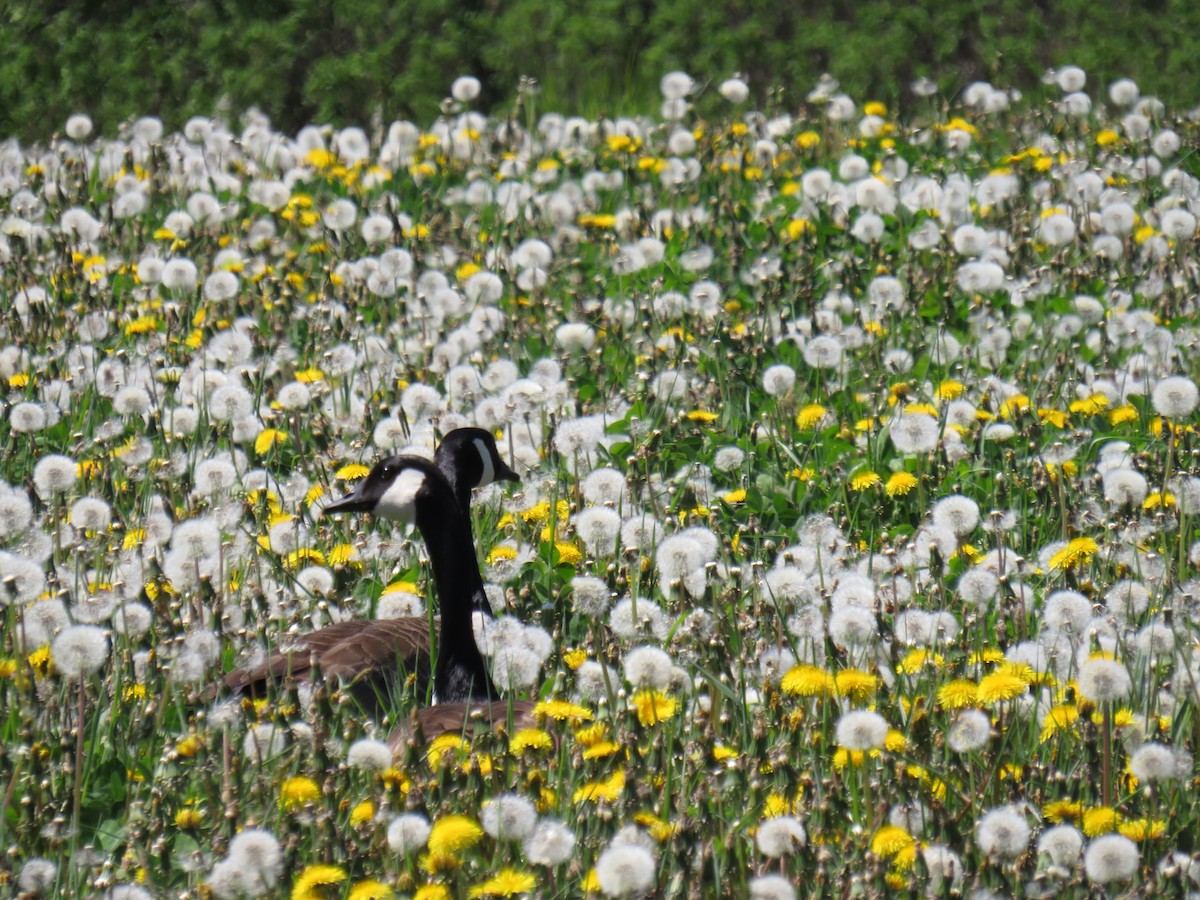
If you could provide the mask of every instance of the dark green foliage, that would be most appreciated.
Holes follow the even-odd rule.
[[[739,72],[747,76],[760,104],[773,86],[785,87],[793,104],[825,70],[835,75],[854,98],[904,103],[911,79],[926,74],[950,94],[976,79],[994,79],[998,85],[1037,89],[1044,68],[1070,63],[1086,68],[1094,97],[1116,77],[1132,76],[1146,92],[1185,107],[1200,97],[1200,78],[1190,41],[1200,30],[1200,4],[1179,0],[1135,4],[1113,0],[1076,0],[1032,5],[1011,0],[952,0],[917,4],[892,0],[822,3],[787,0],[474,0],[141,0],[57,0],[9,0],[0,11],[0,133],[43,140],[73,112],[87,111],[106,134],[131,117],[157,113],[175,128],[192,115],[257,107],[288,132],[310,122],[369,124],[407,116],[423,122],[435,116],[454,76],[473,73],[484,83],[483,108],[510,105],[522,75],[535,78],[543,91],[537,108],[589,114],[647,110],[658,103],[657,80],[666,71],[683,68],[705,85]]]

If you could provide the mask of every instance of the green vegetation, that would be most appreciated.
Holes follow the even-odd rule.
[[[1035,91],[1046,67],[1080,65],[1101,85],[1118,76],[1133,77],[1146,92],[1178,105],[1200,95],[1200,70],[1194,64],[1194,38],[1200,31],[1200,5],[1184,0],[1132,4],[1113,0],[1068,0],[1046,6],[1008,0],[907,3],[902,0],[869,0],[855,4],[758,0],[677,0],[631,3],[620,0],[515,0],[509,4],[439,0],[262,0],[117,0],[113,2],[10,0],[0,12],[0,134],[44,140],[74,112],[87,112],[108,135],[130,116],[156,114],[176,128],[190,116],[257,107],[289,134],[308,123],[359,124],[403,118],[425,121],[435,115],[453,77],[472,73],[484,83],[483,108],[508,109],[523,75],[535,79],[542,89],[539,108],[593,115],[649,111],[657,104],[657,74],[677,68],[709,82],[744,73],[759,104],[767,104],[770,88],[784,88],[794,104],[824,71],[835,75],[853,96],[896,104],[914,77],[931,76],[948,96],[974,80],[997,78],[1007,85]]]

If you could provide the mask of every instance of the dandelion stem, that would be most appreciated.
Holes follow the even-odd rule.
[[[1110,705],[1106,703],[1103,713],[1102,730],[1102,804],[1106,807],[1111,807],[1111,752],[1112,730],[1112,714]]]
[[[78,840],[80,818],[84,749],[85,713],[86,686],[85,677],[81,672],[78,682],[78,710],[76,751],[74,765],[74,777],[72,811],[72,841]]]

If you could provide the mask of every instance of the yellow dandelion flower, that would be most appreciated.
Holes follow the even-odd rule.
[[[937,694],[938,703],[944,709],[958,709],[977,705],[979,703],[976,683],[968,679],[955,679],[939,687]]]
[[[460,735],[453,733],[445,733],[434,739],[428,746],[426,752],[426,757],[431,769],[435,769],[440,766],[446,754],[468,751],[470,747],[469,743]]]
[[[575,544],[569,541],[559,541],[554,544],[559,558],[560,563],[571,566],[577,566],[584,559],[582,553]]]
[[[135,549],[144,543],[146,535],[145,529],[139,528],[132,528],[127,531],[122,542],[122,547],[126,550]]]
[[[412,785],[411,781],[401,768],[390,767],[381,773],[380,778],[386,788],[398,790],[402,794],[407,795],[411,789]]]
[[[1068,406],[1069,412],[1083,415],[1096,415],[1109,408],[1109,400],[1105,394],[1096,392],[1087,397],[1072,401]]]
[[[592,746],[604,740],[607,735],[607,727],[602,723],[595,723],[595,724],[576,729],[573,735],[575,741],[582,746]]]
[[[590,745],[582,752],[582,759],[589,760],[606,758],[619,752],[621,748],[619,744],[611,741],[600,741]]]
[[[1004,652],[996,648],[984,648],[975,652],[968,657],[968,661],[971,665],[994,664],[1003,662],[1006,658]]]
[[[175,747],[175,751],[178,756],[185,758],[194,758],[204,746],[204,740],[198,735],[193,734],[179,741]]]
[[[351,825],[359,825],[370,822],[373,818],[375,814],[375,808],[373,803],[369,800],[364,800],[355,805],[351,811],[350,818]]]
[[[1099,549],[1098,543],[1091,538],[1081,537],[1069,541],[1065,547],[1053,554],[1049,561],[1049,567],[1052,571],[1059,570],[1069,570],[1077,568],[1089,562]]]
[[[12,678],[20,668],[17,660],[10,657],[0,657],[0,678],[7,679]],[[129,699],[127,690],[125,699]]]
[[[494,876],[481,884],[471,888],[468,893],[468,897],[472,898],[487,897],[511,897],[532,892],[537,887],[538,881],[532,874],[507,868],[502,870]]]
[[[314,802],[320,798],[321,792],[317,782],[311,778],[302,776],[285,779],[280,787],[279,796],[279,806],[286,810],[293,810]]]
[[[347,879],[347,873],[341,867],[332,865],[313,865],[305,868],[293,884],[291,895],[292,900],[319,900],[322,896],[320,889],[329,886],[339,884]]]
[[[124,330],[125,335],[129,336],[148,333],[157,331],[160,326],[159,320],[155,317],[151,316],[144,316],[136,318],[125,325]]]
[[[963,395],[966,389],[965,384],[956,380],[944,380],[938,386],[936,390],[936,394],[939,399],[948,400],[953,400]]]
[[[871,839],[871,852],[878,856],[889,858],[894,856],[915,844],[915,838],[902,827],[893,825],[886,825],[877,830]]]
[[[179,810],[175,816],[175,826],[183,830],[188,830],[197,828],[203,823],[203,818],[200,812],[193,808],[185,808]]]
[[[435,821],[430,831],[428,846],[431,853],[437,855],[446,854],[455,855],[474,846],[483,836],[483,830],[474,820],[462,815],[447,815]]]
[[[727,760],[734,760],[738,758],[739,754],[735,749],[719,744],[715,744],[712,750],[712,756],[715,762],[723,762]]]
[[[369,474],[370,470],[367,466],[356,463],[351,463],[345,465],[338,469],[334,476],[337,480],[352,481],[361,479],[365,477]]]
[[[1112,409],[1108,414],[1109,423],[1114,426],[1131,422],[1136,422],[1138,419],[1138,410],[1131,404],[1126,404]]]
[[[655,690],[642,690],[633,695],[633,705],[637,713],[639,722],[644,726],[650,726],[671,718],[676,714],[679,704],[675,699],[663,692]]]
[[[821,668],[807,664],[799,664],[790,669],[783,677],[781,681],[781,690],[785,693],[796,696],[806,696],[810,697],[832,695],[836,690],[836,682],[832,675]]]
[[[735,504],[742,503],[746,500],[747,494],[746,489],[738,489],[724,494],[722,498],[724,502],[731,505]]]
[[[1068,423],[1068,417],[1066,412],[1049,408],[1037,408],[1037,414],[1039,419],[1050,424],[1056,428],[1063,429],[1067,427]]]
[[[517,559],[517,549],[511,545],[505,544],[500,544],[492,548],[487,555],[486,560],[487,564],[491,565],[499,561],[507,561]]]
[[[791,805],[784,795],[777,793],[771,793],[765,801],[762,816],[763,819],[775,818],[783,815],[790,814],[792,810]]]
[[[808,219],[802,218],[797,218],[789,221],[783,230],[782,235],[786,240],[796,240],[812,230],[812,224]]]
[[[585,213],[578,217],[577,222],[581,227],[598,229],[598,230],[615,228],[616,220],[616,216],[612,214],[594,213]]]
[[[395,896],[393,889],[388,885],[380,881],[374,880],[364,880],[353,885],[348,895],[348,900],[388,900]]]
[[[444,885],[436,883],[421,886],[413,895],[413,900],[450,900],[451,896],[449,888]]]
[[[256,454],[260,456],[265,454],[273,448],[286,442],[289,436],[284,432],[270,427],[260,432],[255,441],[254,448]]]
[[[601,888],[599,878],[595,867],[589,869],[586,875],[580,883],[580,890],[586,894],[597,894],[601,892]]]
[[[866,754],[862,751],[851,751],[840,746],[833,754],[832,761],[835,770],[840,772],[849,767],[857,768],[862,766],[866,758]]]
[[[1176,499],[1173,494],[1155,491],[1148,494],[1143,504],[1143,510],[1150,511],[1160,508],[1173,508],[1176,504]]]
[[[525,728],[516,732],[509,741],[509,753],[518,754],[528,750],[539,751],[550,750],[553,746],[553,741],[550,735],[542,729],[534,728]]]
[[[901,674],[915,674],[927,666],[938,670],[944,666],[944,659],[941,655],[923,648],[915,648],[906,654],[897,666],[897,671]]]
[[[1120,817],[1117,811],[1110,807],[1099,806],[1085,809],[1082,816],[1081,829],[1087,837],[1094,837],[1109,833],[1117,829],[1120,821]]]
[[[564,652],[562,658],[565,665],[573,671],[577,670],[587,659],[587,652],[580,648]]]
[[[651,812],[640,812],[633,816],[634,822],[646,828],[654,840],[660,843],[670,839],[676,829],[669,823]]]
[[[889,729],[885,737],[884,748],[890,752],[895,753],[903,753],[908,749],[909,745],[908,739],[903,733],[896,729]]]
[[[844,669],[836,673],[834,677],[834,686],[837,696],[846,697],[859,702],[864,702],[870,699],[878,688],[880,681],[878,677],[865,671],[854,669]]]
[[[719,414],[717,413],[701,409],[696,409],[687,413],[686,418],[691,421],[695,421],[704,424],[712,423],[719,418]]]
[[[624,769],[619,769],[607,779],[588,783],[583,785],[574,792],[573,801],[576,804],[587,802],[598,803],[602,801],[609,802],[615,802],[624,791],[626,780]]]
[[[980,703],[985,706],[991,706],[1017,697],[1027,692],[1028,686],[1026,681],[1013,673],[1005,671],[997,671],[983,677],[980,681],[977,688],[977,695]]]
[[[997,414],[1002,418],[1011,418],[1021,413],[1029,410],[1031,405],[1029,397],[1023,394],[1016,394],[1002,402]]]
[[[1134,820],[1122,821],[1117,827],[1118,832],[1129,839],[1139,843],[1162,837],[1166,831],[1166,822],[1162,820],[1141,818]]]
[[[885,484],[885,493],[890,497],[898,497],[905,496],[911,492],[918,484],[918,478],[907,472],[896,472],[890,476]]]
[[[876,472],[869,470],[859,472],[852,477],[849,484],[851,490],[857,492],[863,492],[877,486],[882,483],[882,479]]]
[[[795,419],[796,425],[801,431],[810,431],[815,429],[819,425],[826,415],[827,411],[825,407],[819,404],[809,404],[800,409]]]
[[[593,711],[585,706],[562,700],[545,700],[537,703],[533,711],[535,716],[551,718],[560,721],[564,721],[569,719],[577,721],[590,721],[593,717]]]

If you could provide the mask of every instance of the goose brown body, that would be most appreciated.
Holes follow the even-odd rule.
[[[510,733],[536,725],[535,702],[526,700],[495,700],[491,701],[463,701],[438,704],[415,710],[408,720],[396,727],[389,737],[388,742],[394,753],[402,751],[406,746],[431,741],[444,734],[460,734],[467,739],[486,730],[506,730]]]

